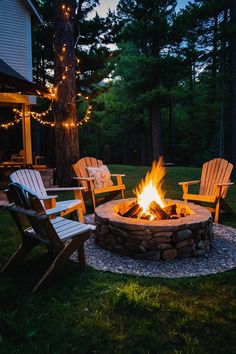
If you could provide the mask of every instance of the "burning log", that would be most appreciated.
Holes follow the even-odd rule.
[[[154,201],[152,201],[149,206],[149,210],[151,214],[152,213],[155,218],[155,219],[160,220],[166,219],[170,219],[170,217],[167,212],[166,212]]]
[[[133,202],[129,207],[128,210],[127,210],[120,216],[127,217],[133,217],[133,218],[137,217],[141,210],[141,208],[137,202]]]
[[[176,215],[177,213],[177,208],[176,204],[172,204],[168,205],[162,208],[162,210],[164,210],[169,216]]]
[[[146,214],[142,214],[140,218],[146,220],[150,220],[151,216],[151,215]]]

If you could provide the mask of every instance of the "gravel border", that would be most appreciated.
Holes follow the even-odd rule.
[[[236,268],[236,229],[224,225],[214,224],[213,227],[214,237],[212,249],[203,256],[195,258],[190,258],[168,261],[157,261],[137,260],[132,258],[119,255],[103,249],[95,243],[95,238],[93,237],[86,241],[85,248],[86,264],[97,270],[108,271],[114,273],[135,275],[151,277],[174,278],[189,277],[213,274],[224,272]],[[92,219],[90,216],[89,220],[91,223]]]

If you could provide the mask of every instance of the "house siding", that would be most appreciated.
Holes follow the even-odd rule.
[[[0,58],[4,60],[9,65],[28,80],[32,81],[32,55],[31,32],[31,15],[21,0],[0,0]]]

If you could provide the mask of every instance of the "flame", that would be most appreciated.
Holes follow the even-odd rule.
[[[164,162],[163,157],[160,157],[158,161],[153,161],[151,171],[148,172],[143,180],[141,180],[139,184],[134,191],[139,205],[142,209],[142,214],[150,215],[150,220],[153,220],[153,216],[149,211],[149,206],[152,201],[155,201],[162,209],[165,205],[164,199],[165,193],[162,188],[163,181],[166,173],[166,170],[164,166]]]

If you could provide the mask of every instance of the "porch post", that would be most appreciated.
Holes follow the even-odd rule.
[[[32,164],[32,150],[31,135],[31,131],[30,116],[26,115],[29,111],[28,105],[26,104],[22,104],[22,128],[23,140],[24,158],[24,162],[28,164]]]

